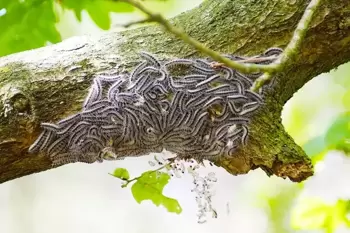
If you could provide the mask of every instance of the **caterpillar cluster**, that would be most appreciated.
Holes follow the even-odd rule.
[[[56,123],[41,123],[43,131],[36,141],[29,148],[30,153],[43,153],[51,157],[54,166],[74,162],[81,162],[92,163],[96,161],[119,159],[129,156],[138,156],[165,150],[175,153],[180,159],[193,158],[200,161],[206,159],[214,161],[221,156],[231,156],[238,146],[247,144],[249,132],[248,124],[252,115],[263,102],[261,95],[249,90],[255,78],[259,77],[261,73],[245,75],[233,69],[222,66],[214,67],[212,61],[201,59],[178,59],[162,62],[149,53],[142,52],[141,55],[144,60],[135,67],[130,74],[116,75],[98,75],[94,80],[83,106],[82,111]],[[273,57],[253,63],[272,63],[282,51],[275,47],[254,58]],[[231,59],[242,60],[247,58],[235,56],[226,56]]]

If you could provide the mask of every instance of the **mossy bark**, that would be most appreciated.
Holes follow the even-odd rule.
[[[0,183],[23,176],[53,168],[47,156],[27,154],[27,149],[40,132],[39,122],[55,122],[79,110],[95,73],[103,71],[130,69],[139,61],[138,51],[148,51],[163,59],[178,57],[196,57],[203,56],[190,46],[166,32],[157,24],[121,32],[109,32],[99,37],[75,37],[58,44],[7,56],[0,58]],[[296,59],[279,74],[274,88],[269,90],[265,105],[254,118],[250,126],[251,132],[248,146],[239,149],[233,158],[215,163],[233,174],[242,174],[259,167],[263,169],[269,174],[274,174],[281,177],[288,177],[294,181],[301,181],[313,174],[311,161],[302,150],[284,130],[280,118],[282,107],[291,96],[308,81],[320,73],[328,71],[350,60],[350,0],[324,0],[314,19]],[[285,47],[289,40],[309,1],[305,0],[284,1],[280,0],[207,0],[202,5],[171,20],[173,24],[184,29],[188,34],[202,42],[207,46],[222,53],[249,55],[260,53],[270,47]]]

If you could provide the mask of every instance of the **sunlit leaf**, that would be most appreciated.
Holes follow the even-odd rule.
[[[318,155],[327,149],[327,145],[323,136],[319,136],[312,139],[307,142],[302,146],[307,155],[311,158],[312,158]]]
[[[346,113],[338,117],[328,129],[325,134],[326,135],[321,135],[310,140],[303,145],[303,148],[309,157],[316,163],[315,159],[318,160],[323,158],[322,154],[332,149],[335,149],[343,151],[350,154],[350,113]]]
[[[73,10],[78,20],[81,21],[81,14],[83,10],[86,10],[91,18],[96,24],[98,26],[102,29],[107,30],[109,29],[111,24],[110,13],[112,12],[121,13],[130,12],[135,9],[129,4],[122,2],[113,1],[105,0],[60,0],[60,3],[62,7]]]
[[[348,90],[344,95],[342,101],[343,99],[343,104],[346,109],[350,110],[350,87]],[[350,80],[350,77],[349,78]]]
[[[118,168],[116,169],[115,169],[112,175],[115,177],[125,180],[128,180],[130,178],[129,171],[128,173],[127,169],[123,168]]]
[[[334,81],[340,85],[344,88],[348,89],[349,87],[350,89],[350,75],[349,77],[350,71],[350,63],[346,63],[331,71],[330,74],[331,75],[334,77]]]
[[[293,228],[300,230],[305,230],[324,229],[328,232],[332,232],[339,226],[343,224],[349,225],[349,221],[347,218],[349,203],[348,201],[340,200],[333,205],[328,204],[319,199],[315,198],[308,197],[301,200],[295,208],[292,213],[291,222]]]
[[[328,146],[329,147],[347,152],[350,152],[350,112],[348,112],[338,117],[336,120],[327,131],[325,139]]]
[[[287,233],[293,231],[290,228],[289,223],[286,223],[285,219],[289,218],[290,211],[293,206],[295,198],[300,191],[302,187],[299,185],[292,185],[290,186],[283,187],[277,195],[267,196],[264,197],[264,200],[261,200],[261,202],[267,201],[269,207],[267,212],[270,222],[270,226],[269,233],[281,233],[279,232]]]
[[[0,17],[0,26],[1,30],[0,37],[0,56],[44,46],[48,43],[56,43],[62,40],[55,26],[57,20],[53,8],[53,1],[35,0],[18,1],[12,0],[0,0],[0,9],[2,13]]]
[[[141,177],[134,183],[131,189],[134,197],[137,202],[140,203],[145,200],[149,200],[153,202],[157,206],[161,205],[165,207],[169,212],[174,212],[178,214],[182,212],[182,209],[177,200],[167,197],[163,195],[163,189],[168,182],[170,178],[168,174],[160,172],[149,171],[144,173],[143,173]]]

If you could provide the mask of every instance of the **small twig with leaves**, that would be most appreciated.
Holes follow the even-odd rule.
[[[123,188],[127,187],[131,182],[136,181],[142,177],[142,175],[137,177],[135,177],[131,179],[129,179],[122,177],[115,176],[114,174],[109,173],[109,175],[110,175],[117,178],[122,180],[123,181],[125,182],[120,186]],[[156,172],[161,170],[171,165],[174,162],[170,162],[154,170],[150,171],[150,173]]]
[[[266,65],[248,63],[248,64],[238,61],[233,61],[223,56],[219,53],[207,47],[203,44],[188,35],[182,30],[173,26],[170,22],[161,15],[153,12],[145,7],[139,0],[113,0],[116,1],[125,2],[130,4],[141,11],[146,14],[148,18],[139,22],[156,22],[163,26],[168,31],[194,47],[201,52],[209,56],[216,61],[221,63],[226,66],[244,73],[264,72],[264,75],[257,79],[252,86],[251,90],[257,92],[264,84],[272,78],[273,74],[281,70],[289,63],[299,50],[302,42],[313,17],[314,13],[321,3],[321,0],[311,0],[295,31],[291,40],[280,58],[276,62]],[[128,25],[135,24],[132,23]]]

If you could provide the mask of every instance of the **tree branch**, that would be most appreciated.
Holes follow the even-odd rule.
[[[81,110],[81,105],[86,95],[94,75],[99,72],[108,72],[116,67],[121,73],[123,69],[130,70],[140,59],[137,54],[140,51],[147,51],[165,59],[198,57],[204,55],[199,53],[191,46],[165,32],[158,26],[148,26],[121,32],[110,32],[98,37],[79,37],[70,39],[58,44],[0,58],[0,182],[53,168],[48,157],[37,155],[29,155],[27,151],[29,146],[36,138],[40,132],[39,123],[44,122],[54,122]],[[311,23],[297,56],[278,73],[274,87],[267,90],[265,103],[250,125],[250,139],[247,146],[238,150],[233,159],[217,161],[216,165],[224,167],[231,174],[242,174],[259,167],[270,173],[296,181],[304,180],[312,174],[312,167],[309,159],[302,150],[284,130],[280,118],[280,113],[285,102],[310,79],[343,63],[350,60],[350,2],[346,0],[325,0]],[[302,16],[309,0],[297,0],[290,4],[277,0],[246,1],[245,5],[233,0],[207,0],[199,7],[178,16],[170,21],[173,26],[182,28],[189,35],[212,50],[222,53],[249,56],[260,53],[270,47],[284,47],[290,42],[293,31]]]
[[[151,21],[159,23],[162,26],[169,32],[173,34],[177,37],[181,39],[188,44],[191,45],[199,51],[208,56],[219,62],[221,62],[228,67],[240,71],[244,73],[249,73],[265,71],[266,72],[272,72],[275,68],[275,66],[269,65],[250,64],[246,64],[239,62],[234,61],[223,56],[219,53],[207,47],[201,43],[197,40],[191,37],[187,34],[181,29],[172,25],[171,23],[160,14],[153,13],[152,11],[148,9],[139,2],[141,1],[133,0],[115,0],[117,1],[126,2],[130,4],[144,13],[149,17],[144,21],[148,22]]]
[[[192,46],[204,54],[219,62],[223,62],[219,65],[226,65],[226,66],[244,73],[265,72],[265,74],[256,80],[253,84],[251,90],[257,93],[264,83],[265,83],[271,79],[276,72],[282,71],[284,66],[293,59],[299,50],[312,19],[315,12],[321,4],[321,0],[311,0],[302,17],[289,43],[281,57],[271,64],[266,65],[252,64],[245,64],[244,61],[234,61],[223,56],[219,53],[207,47],[187,34],[182,30],[173,26],[169,21],[165,19],[162,15],[154,13],[143,5],[140,1],[134,0],[114,0],[128,3],[146,14],[149,17],[141,21],[141,23],[154,21],[161,25],[168,31]]]
[[[256,92],[268,81],[273,78],[273,74],[279,72],[283,71],[283,69],[288,63],[293,61],[293,59],[297,54],[299,52],[307,31],[310,25],[315,12],[321,4],[321,0],[311,0],[302,17],[295,31],[294,30],[293,36],[287,47],[285,49],[281,57],[278,59],[271,66],[275,69],[268,70],[260,77],[253,83],[251,90]]]

